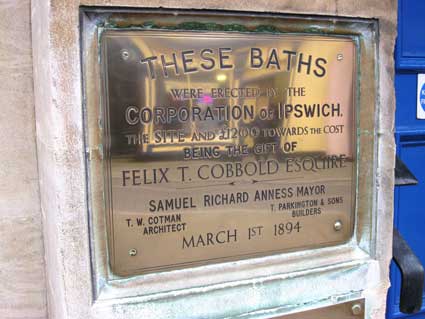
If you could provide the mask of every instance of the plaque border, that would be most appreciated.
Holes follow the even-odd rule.
[[[379,67],[377,62],[379,37],[377,20],[369,19],[293,15],[289,14],[246,13],[225,11],[145,9],[93,9],[85,8],[81,12],[81,25],[83,88],[84,103],[83,107],[85,132],[87,177],[89,181],[87,187],[89,212],[90,238],[95,299],[109,298],[101,291],[112,285],[120,288],[116,296],[127,297],[148,295],[153,293],[171,291],[171,286],[159,287],[154,282],[166,282],[176,275],[184,277],[190,274],[196,278],[207,278],[227,269],[226,278],[234,280],[255,278],[260,274],[251,267],[263,269],[269,264],[275,264],[274,273],[290,273],[295,268],[276,266],[280,265],[290,265],[301,260],[313,259],[314,263],[305,265],[306,269],[314,269],[321,266],[340,268],[353,263],[360,265],[365,264],[375,255],[376,222],[377,214],[374,214],[376,198],[375,190],[376,176],[378,105],[378,71]],[[275,24],[285,24],[289,31],[296,33],[303,32],[318,34],[357,37],[360,53],[357,60],[359,67],[357,76],[358,88],[356,97],[358,129],[356,133],[358,137],[356,182],[357,186],[355,200],[356,206],[354,235],[350,241],[342,245],[242,260],[236,262],[215,264],[151,274],[133,276],[130,283],[126,278],[114,275],[109,266],[107,245],[104,197],[104,181],[99,180],[103,166],[103,148],[99,141],[102,135],[99,119],[102,112],[101,108],[98,60],[99,48],[99,38],[102,28],[124,28],[128,27],[151,28],[152,24],[142,24],[156,19],[164,23],[175,23],[194,19],[198,14],[208,21],[244,21],[248,24],[271,21]],[[248,274],[246,278],[237,274],[231,265],[238,265],[238,269],[245,269]],[[186,289],[197,284],[182,283],[181,289]],[[366,154],[362,158],[358,154]]]

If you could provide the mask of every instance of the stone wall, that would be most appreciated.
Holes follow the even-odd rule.
[[[377,263],[366,267],[367,272],[379,277],[380,286],[370,290],[374,305],[370,318],[384,318],[386,290],[388,286],[388,264],[391,254],[392,200],[394,147],[393,138],[394,97],[393,92],[393,51],[396,28],[396,0],[367,0],[265,1],[251,0],[229,1],[216,0],[206,1],[74,0],[32,0],[32,20],[29,0],[5,0],[0,2],[0,91],[1,97],[0,128],[0,318],[47,318],[47,307],[51,318],[139,318],[142,310],[152,313],[161,308],[154,302],[144,305],[128,300],[129,304],[115,305],[109,302],[93,303],[89,236],[88,232],[86,178],[83,136],[79,28],[79,6],[122,6],[225,10],[329,15],[376,18],[380,25],[380,47],[379,104],[383,107],[377,119],[379,124],[378,141],[377,203],[376,244],[373,256]],[[45,238],[47,269],[47,284],[45,275],[43,238],[43,227]],[[32,47],[34,47],[34,72],[36,92],[33,96],[33,70]],[[34,99],[37,105],[35,117]]]
[[[13,318],[47,318],[46,301],[46,289],[44,272],[42,230],[39,196],[39,186],[37,166],[33,90],[31,34],[30,20],[30,0],[8,0],[0,2],[0,97],[1,105],[0,112],[0,184],[0,317],[4,319]]]
[[[212,267],[210,273],[205,269],[157,274],[149,277],[150,281],[144,278],[112,283],[103,280],[93,281],[91,246],[88,215],[89,209],[86,175],[83,113],[84,97],[82,91],[80,6],[196,9],[227,10],[370,18],[379,20],[379,73],[376,77],[379,89],[376,103],[381,108],[376,117],[376,128],[377,158],[371,169],[375,174],[375,183],[370,193],[374,199],[373,211],[375,215],[369,229],[372,237],[372,247],[368,261],[355,269],[335,270],[333,283],[350,290],[349,285],[366,280],[364,284],[368,307],[368,318],[384,318],[386,294],[389,285],[388,268],[391,255],[394,153],[393,123],[394,119],[393,53],[396,28],[397,0],[332,0],[300,1],[282,0],[278,1],[256,0],[224,1],[220,0],[198,1],[167,0],[161,1],[123,0],[47,0],[33,2],[33,12],[37,13],[33,18],[34,70],[38,154],[42,213],[47,216],[44,227],[48,283],[49,315],[53,318],[105,318],[124,319],[146,317],[169,318],[191,318],[222,318],[227,310],[227,317],[241,315],[261,317],[263,313],[254,311],[267,308],[276,310],[289,306],[284,293],[267,296],[275,300],[264,306],[266,297],[246,299],[246,310],[236,310],[247,293],[256,296],[260,288],[266,294],[276,291],[287,291],[289,282],[272,275],[262,277],[261,282],[236,280],[226,265]],[[263,259],[261,266],[272,274],[278,274],[284,262],[274,264],[272,257]],[[240,274],[253,274],[261,268],[253,261]],[[232,282],[233,286],[223,290],[222,282]],[[100,252],[96,263],[102,264],[105,260]],[[189,288],[184,276],[193,280],[194,284]],[[357,279],[348,279],[345,275],[354,273]],[[174,284],[182,289],[173,291],[170,287]],[[323,258],[330,259],[329,253],[323,252]],[[296,283],[301,291],[304,281]],[[347,262],[343,267],[351,267]]]

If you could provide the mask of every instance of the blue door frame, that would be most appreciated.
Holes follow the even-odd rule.
[[[424,203],[425,197],[425,120],[418,120],[416,116],[417,90],[417,73],[425,73],[425,0],[399,0],[398,15],[398,34],[395,53],[396,72],[395,79],[396,105],[395,135],[397,150],[397,154],[419,181],[418,185],[396,187],[394,195],[394,224],[411,248],[425,266],[425,207]],[[392,262],[390,271],[391,279],[391,287],[388,294],[387,309],[387,319],[398,318],[425,318],[425,302],[424,298],[421,311],[414,315],[407,315],[400,313],[399,307],[401,280],[399,268]]]

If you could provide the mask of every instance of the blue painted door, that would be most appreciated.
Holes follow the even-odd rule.
[[[395,82],[396,100],[396,121],[395,135],[398,155],[419,181],[418,185],[396,187],[395,192],[394,225],[408,243],[414,252],[425,266],[425,120],[417,119],[417,75],[425,72],[425,0],[399,0],[398,19],[398,35],[395,54],[396,70]],[[419,313],[408,316],[399,312],[399,305],[401,281],[400,272],[396,265],[392,262],[391,269],[391,286],[388,295],[387,318],[425,318],[425,299]]]

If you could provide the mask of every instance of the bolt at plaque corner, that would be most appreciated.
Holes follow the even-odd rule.
[[[137,250],[133,248],[134,249],[130,249],[129,251],[129,255],[132,256],[136,256],[137,254]]]
[[[353,315],[357,315],[356,316],[361,314],[363,309],[361,304],[357,303],[353,305],[351,310],[352,310]]]
[[[341,221],[340,220],[336,220],[338,221],[335,221],[334,225],[334,229],[335,231],[339,231],[341,230],[343,225]]]
[[[121,56],[123,60],[128,60],[130,56],[130,55],[129,51],[125,50],[122,50],[121,52]]]

